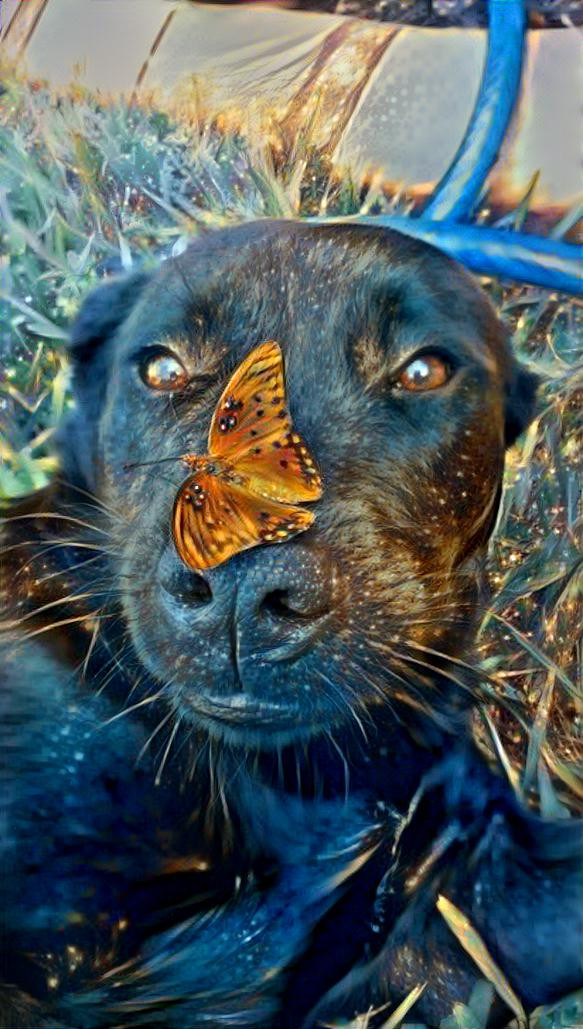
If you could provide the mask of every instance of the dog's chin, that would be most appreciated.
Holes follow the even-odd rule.
[[[273,703],[256,699],[242,692],[225,696],[197,695],[181,696],[176,708],[182,719],[205,731],[208,736],[234,747],[251,748],[257,750],[273,750],[304,742],[318,735],[325,730],[325,726],[320,727],[295,705]]]

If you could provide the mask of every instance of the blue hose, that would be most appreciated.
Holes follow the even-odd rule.
[[[525,0],[489,0],[489,29],[487,57],[478,98],[465,136],[449,169],[436,187],[421,216],[408,218],[388,215],[308,219],[323,224],[337,221],[391,228],[434,245],[478,274],[513,280],[583,296],[583,250],[575,245],[536,236],[463,224],[472,214],[488,174],[496,160],[512,115],[520,86],[525,22]]]
[[[489,27],[487,56],[478,98],[465,135],[448,170],[436,187],[423,212],[423,217],[436,221],[446,220],[461,221],[469,218],[480,195],[487,175],[496,161],[514,109],[520,86],[523,57],[523,43],[526,18],[524,0],[489,0]]]
[[[312,223],[327,224],[339,222],[393,229],[411,237],[430,243],[478,274],[514,280],[577,295],[583,295],[583,248],[571,244],[527,234],[456,223],[389,215],[356,216],[336,218],[327,217],[306,219]]]

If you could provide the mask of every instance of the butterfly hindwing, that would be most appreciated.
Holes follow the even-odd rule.
[[[283,360],[279,345],[274,341],[268,341],[255,348],[236,370],[219,400],[211,425],[208,444],[210,455],[228,460],[249,479],[250,488],[272,499],[294,503],[317,500],[321,495],[321,480],[313,459],[303,441],[293,430],[287,406]]]
[[[187,478],[178,492],[174,506],[172,524],[174,541],[181,559],[191,568],[198,571],[214,567],[241,551],[265,542],[282,542],[309,527],[314,517],[312,512],[296,507],[275,502],[253,493],[241,482],[235,483],[223,475],[198,472]]]

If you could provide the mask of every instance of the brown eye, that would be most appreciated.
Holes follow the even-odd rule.
[[[437,354],[423,354],[411,361],[402,371],[397,380],[397,384],[404,389],[410,391],[426,391],[435,389],[443,385],[451,378],[452,370],[446,360]]]
[[[172,391],[184,388],[188,382],[188,375],[180,360],[168,351],[160,351],[156,353],[151,353],[144,357],[140,363],[139,368],[141,377],[145,384],[152,389],[163,391]]]

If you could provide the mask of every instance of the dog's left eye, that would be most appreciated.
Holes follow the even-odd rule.
[[[145,354],[140,361],[139,366],[140,375],[144,383],[152,389],[162,391],[174,391],[184,388],[189,380],[188,373],[179,359],[169,350],[160,349],[155,351],[150,351]]]
[[[437,353],[426,353],[418,356],[402,369],[397,378],[395,385],[400,389],[416,392],[434,390],[447,383],[452,375],[453,369],[446,359]]]

